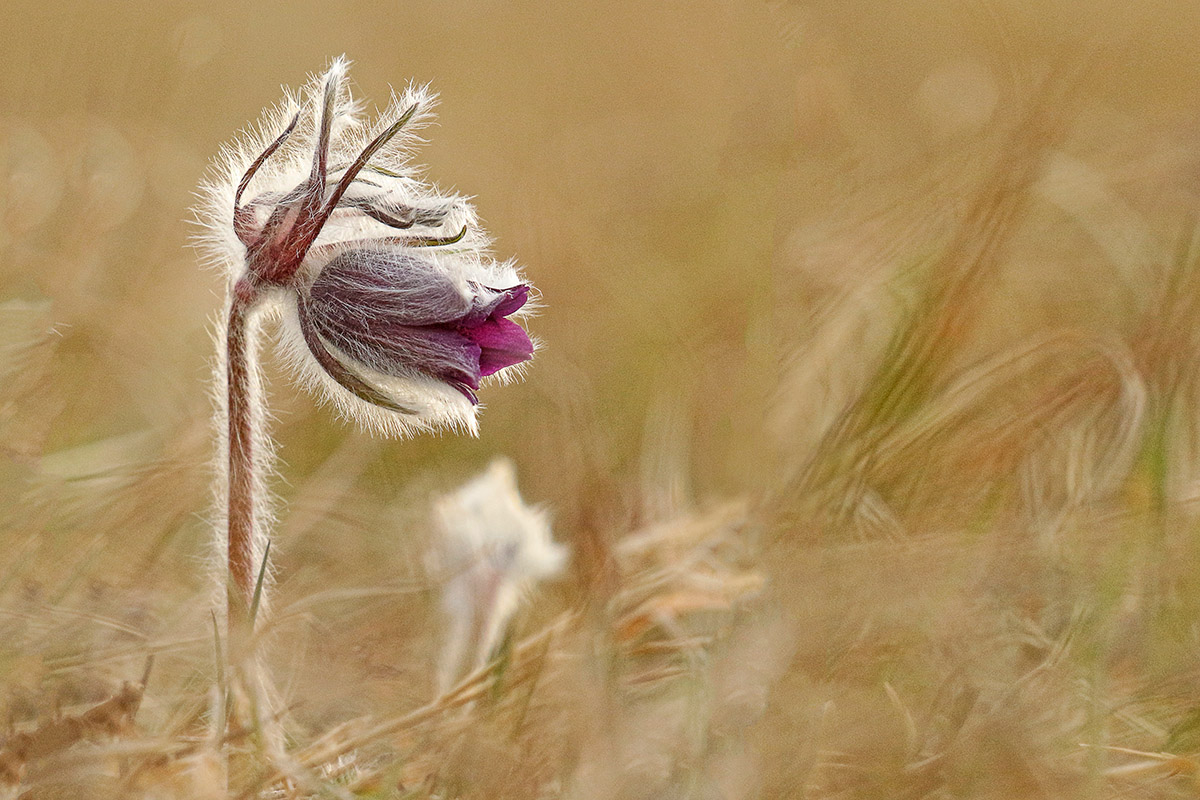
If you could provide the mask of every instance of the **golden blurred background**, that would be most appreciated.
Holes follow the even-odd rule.
[[[609,608],[640,567],[616,568],[618,542],[658,525],[715,524],[732,565],[768,588],[721,602],[717,653],[704,656],[705,692],[734,698],[736,724],[715,711],[663,764],[606,770],[595,730],[560,719],[577,684],[551,682],[540,723],[563,734],[531,773],[506,783],[480,764],[528,765],[532,745],[445,746],[441,778],[421,777],[431,796],[841,797],[1193,796],[1184,735],[1198,673],[1193,500],[1200,496],[1193,425],[1190,245],[1200,190],[1200,2],[641,2],[60,2],[5,1],[0,18],[0,580],[0,669],[11,720],[28,725],[56,705],[95,703],[159,653],[139,722],[145,732],[186,731],[213,670],[207,625],[212,329],[225,277],[200,268],[189,242],[195,188],[220,145],[339,53],[351,58],[355,96],[383,104],[391,86],[428,81],[442,100],[417,160],[436,184],[473,196],[499,256],[519,259],[545,307],[529,326],[543,346],[523,383],[484,389],[480,436],[375,441],[319,408],[266,357],[278,463],[275,552],[279,608],[331,589],[421,585],[428,502],[504,454],[516,462],[524,496],[553,510],[555,535],[576,553],[571,573],[527,604],[525,632],[564,609]],[[428,700],[438,623],[432,588],[393,602],[338,602],[301,633],[288,629],[274,661],[306,731]],[[1041,709],[1063,701],[1053,721],[994,713],[954,744],[955,708]],[[663,707],[630,705],[628,727],[607,716],[613,740],[644,741]],[[1071,666],[1053,700],[1023,694],[1037,663]],[[1150,696],[1164,702],[1133,722],[1120,715]],[[726,675],[740,665],[762,678],[752,691]],[[949,654],[977,646],[989,665]]]

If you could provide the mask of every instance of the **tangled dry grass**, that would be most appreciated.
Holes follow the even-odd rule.
[[[499,34],[520,53],[565,53],[637,87],[657,62],[670,103],[644,97],[627,118],[554,96],[524,129],[511,174],[470,161],[485,139],[460,146],[462,183],[544,291],[547,310],[532,327],[548,344],[525,385],[492,391],[478,443],[439,438],[388,444],[335,426],[269,375],[280,453],[277,597],[258,639],[261,665],[279,698],[268,729],[241,724],[214,636],[206,519],[211,441],[204,388],[207,316],[218,306],[216,282],[194,273],[181,220],[207,148],[290,75],[236,79],[244,106],[181,140],[187,115],[14,116],[0,122],[6,155],[0,290],[0,670],[8,729],[0,746],[0,788],[20,798],[989,798],[1194,797],[1200,789],[1200,430],[1200,226],[1200,150],[1194,141],[1200,62],[1181,56],[1150,58],[1159,40],[1108,40],[1129,18],[1100,12],[1082,43],[1057,16],[1069,3],[966,15],[968,42],[952,48],[918,11],[889,6],[889,34],[866,7],[773,4],[679,24],[678,13],[608,9],[644,48],[628,53],[601,34],[613,20],[581,13],[582,38],[551,46],[496,10],[458,19],[453,32],[477,44]],[[424,558],[438,536],[430,505],[500,452],[515,459],[525,493],[553,508],[555,537],[572,551],[566,574],[531,591],[491,661],[439,693],[436,668],[446,628],[438,578]],[[214,28],[236,43],[242,30],[222,10],[163,24],[180,69],[129,89],[127,103],[187,90]],[[732,83],[727,92],[688,85],[701,45]],[[1166,8],[1146,12],[1141,33],[1191,29],[1192,18]],[[447,70],[444,111],[455,111],[455,59],[418,52]],[[388,41],[383,32],[356,54],[365,73]],[[127,64],[164,58],[146,32]],[[12,199],[53,179],[58,194]],[[543,25],[566,32],[565,19],[544,8]]]

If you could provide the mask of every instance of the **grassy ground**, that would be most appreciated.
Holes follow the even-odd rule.
[[[1200,10],[1183,4],[1016,3],[453,4],[46,4],[12,0],[0,13],[8,43],[0,83],[0,700],[9,729],[0,751],[0,789],[25,797],[950,798],[1194,797],[1200,789],[1200,444],[1196,417],[1200,355],[1200,130]],[[279,456],[276,592],[262,641],[262,665],[281,697],[279,750],[260,729],[214,733],[214,691],[226,681],[214,651],[208,510],[213,446],[206,384],[222,276],[198,270],[184,219],[208,157],[267,103],[342,51],[354,58],[358,95],[383,100],[388,82],[432,81],[443,102],[422,157],[435,181],[474,196],[502,255],[518,257],[545,299],[532,330],[546,345],[523,384],[486,389],[480,439],[373,440],[334,420],[267,364]],[[524,496],[553,510],[555,535],[573,554],[567,572],[528,596],[495,662],[439,697],[435,673],[446,627],[427,553],[437,538],[430,505],[499,455],[516,462]]]

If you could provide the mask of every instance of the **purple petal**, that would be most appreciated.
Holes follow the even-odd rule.
[[[303,297],[299,299],[298,310],[302,335],[312,354],[324,371],[343,388],[365,401],[403,414],[412,415],[418,413],[412,409],[401,405],[351,371],[329,351],[313,323],[309,306]]]
[[[312,285],[310,293],[314,308],[329,317],[369,319],[404,325],[427,325],[455,322],[471,310],[471,299],[463,297],[460,291],[443,271],[426,259],[398,250],[380,250],[358,249],[339,254],[325,266]]]
[[[352,250],[336,257],[320,272],[302,305],[320,342],[308,342],[318,359],[317,345],[324,341],[344,354],[345,358],[383,374],[403,378],[424,375],[448,383],[474,402],[480,379],[532,357],[533,345],[522,327],[504,317],[522,307],[528,299],[529,286],[521,285],[498,291],[479,286],[477,297],[467,299],[437,266],[423,258],[399,251],[379,250]]]
[[[510,289],[500,290],[483,287],[478,287],[481,292],[493,293],[489,296],[479,295],[473,300],[470,310],[461,316],[456,323],[461,327],[475,327],[490,318],[504,317],[516,311],[527,301],[529,286],[519,285]]]
[[[479,373],[481,377],[492,375],[500,370],[532,358],[533,346],[529,337],[519,324],[503,318],[492,318],[475,327],[463,329],[463,334],[480,347]]]
[[[410,326],[355,320],[350,324],[339,324],[335,321],[315,315],[314,322],[322,337],[350,357],[378,372],[397,377],[410,377],[415,373],[425,374],[450,383],[464,385],[472,389],[478,389],[481,347],[457,330],[444,326]]]
[[[501,300],[491,311],[491,315],[497,317],[505,317],[509,316],[524,306],[528,299],[529,291],[529,286],[522,284],[503,291]]]

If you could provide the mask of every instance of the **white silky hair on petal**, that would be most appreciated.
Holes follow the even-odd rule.
[[[479,257],[476,253],[469,251],[460,251],[448,249],[428,249],[422,255],[458,284],[466,296],[473,296],[478,292],[471,285],[502,291],[526,283],[513,262],[497,262]],[[520,317],[525,309],[521,309],[510,316]]]
[[[545,510],[527,505],[519,495],[515,467],[510,460],[502,458],[495,460],[484,473],[436,501],[433,514],[442,534],[428,560],[450,575],[443,589],[442,606],[449,619],[449,631],[439,661],[439,682],[442,689],[448,688],[463,666],[462,660],[474,644],[474,666],[480,665],[491,654],[525,594],[538,582],[559,573],[567,561],[568,548],[552,540],[549,517]]]

